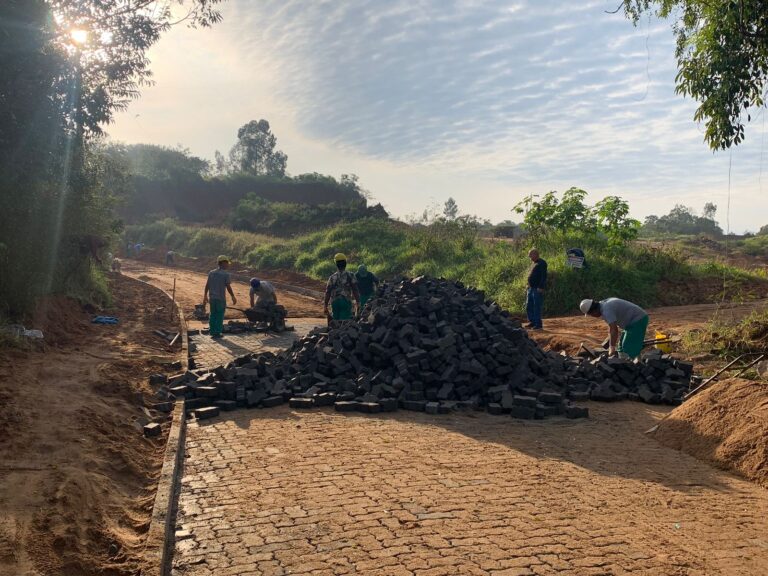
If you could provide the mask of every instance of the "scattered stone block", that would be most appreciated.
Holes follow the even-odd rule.
[[[155,437],[159,436],[162,431],[161,425],[158,423],[152,422],[154,423],[149,423],[143,426],[143,432],[144,436],[148,438]]]
[[[199,408],[194,410],[195,417],[199,420],[209,419],[218,416],[220,412],[219,408],[216,406],[207,406],[209,407]]]

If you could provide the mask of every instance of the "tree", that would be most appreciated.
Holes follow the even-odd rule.
[[[608,196],[590,208],[584,201],[588,192],[573,186],[562,195],[562,200],[558,200],[556,191],[550,191],[539,200],[537,195],[528,195],[512,209],[517,213],[524,214],[523,225],[530,236],[535,240],[551,232],[555,232],[564,235],[576,233],[594,236],[601,234],[612,244],[623,244],[637,237],[641,222],[629,217],[629,204],[617,196]]]
[[[239,129],[237,136],[238,140],[229,153],[232,168],[238,172],[253,175],[261,175],[281,177],[285,177],[287,162],[287,155],[276,149],[277,139],[271,131],[268,120],[262,119],[258,121],[250,121]]]
[[[448,220],[455,220],[458,215],[458,206],[455,200],[450,196],[445,203],[443,209],[443,216]]]
[[[629,217],[629,206],[627,202],[616,196],[608,196],[597,203],[594,207],[594,216],[597,222],[597,228],[606,235],[611,243],[618,244],[623,244],[629,241],[637,238],[641,225],[639,221]]]
[[[82,253],[83,239],[89,237],[89,246],[104,245],[118,227],[111,212],[113,187],[124,181],[118,165],[94,144],[115,111],[125,107],[151,78],[146,52],[174,22],[167,2],[146,0],[4,0],[0,3],[0,196],[4,201],[0,216],[0,245],[9,257],[0,262],[0,315],[18,316],[29,310],[38,296],[53,290],[64,293],[70,288],[82,294],[92,293],[98,274],[90,269],[93,251]],[[188,24],[206,26],[221,19],[214,6],[221,0],[187,0]]]
[[[722,230],[714,219],[717,208],[713,203],[706,203],[702,212],[703,216],[697,216],[692,208],[682,205],[675,205],[669,213],[660,217],[653,215],[646,217],[642,230],[645,235],[660,234],[681,234],[685,235],[706,234],[717,236],[722,236]]]
[[[714,221],[715,216],[717,211],[717,207],[714,203],[708,202],[704,205],[702,212],[702,218]]]
[[[637,23],[644,13],[654,12],[658,17],[674,19],[673,27],[677,42],[676,56],[678,61],[677,92],[697,100],[701,103],[694,115],[694,121],[705,123],[705,140],[712,149],[725,149],[744,140],[744,115],[750,122],[749,108],[764,106],[764,96],[768,83],[768,0],[623,0],[622,4],[627,17]]]

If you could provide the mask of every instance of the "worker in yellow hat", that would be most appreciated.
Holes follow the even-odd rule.
[[[209,334],[211,338],[217,339],[222,337],[224,317],[226,309],[226,292],[229,292],[234,306],[237,301],[231,286],[231,279],[230,274],[227,270],[230,265],[230,259],[224,255],[220,255],[217,260],[218,264],[218,268],[209,272],[204,291],[203,308],[210,301]]]
[[[354,307],[356,303],[359,309],[360,296],[355,275],[346,270],[347,258],[344,253],[338,253],[333,257],[338,270],[329,277],[327,284],[324,299],[324,314],[331,320],[348,320],[353,318],[355,313]],[[329,302],[331,306],[331,311],[329,315]]]

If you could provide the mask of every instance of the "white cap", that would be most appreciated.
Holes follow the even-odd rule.
[[[579,307],[581,311],[584,315],[588,315],[589,311],[590,310],[592,306],[594,301],[591,299],[583,299],[580,304]]]

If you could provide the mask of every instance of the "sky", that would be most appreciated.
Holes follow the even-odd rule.
[[[628,200],[634,218],[663,214],[679,203],[700,211],[706,201],[716,203],[721,226],[734,232],[755,231],[768,222],[768,165],[765,161],[765,114],[753,112],[745,143],[730,151],[712,152],[703,141],[703,126],[692,121],[697,102],[675,94],[676,63],[671,22],[645,18],[636,28],[621,14],[607,14],[617,6],[617,0],[229,0],[222,5],[223,22],[209,29],[173,28],[149,53],[155,82],[106,130],[114,140],[188,147],[193,154],[212,160],[215,150],[226,153],[235,142],[237,129],[250,120],[267,119],[288,159],[288,173],[358,174],[362,186],[393,215],[406,218],[454,197],[461,212],[496,221],[521,219],[511,208],[525,196],[576,187],[588,190],[591,203],[613,194]]]

